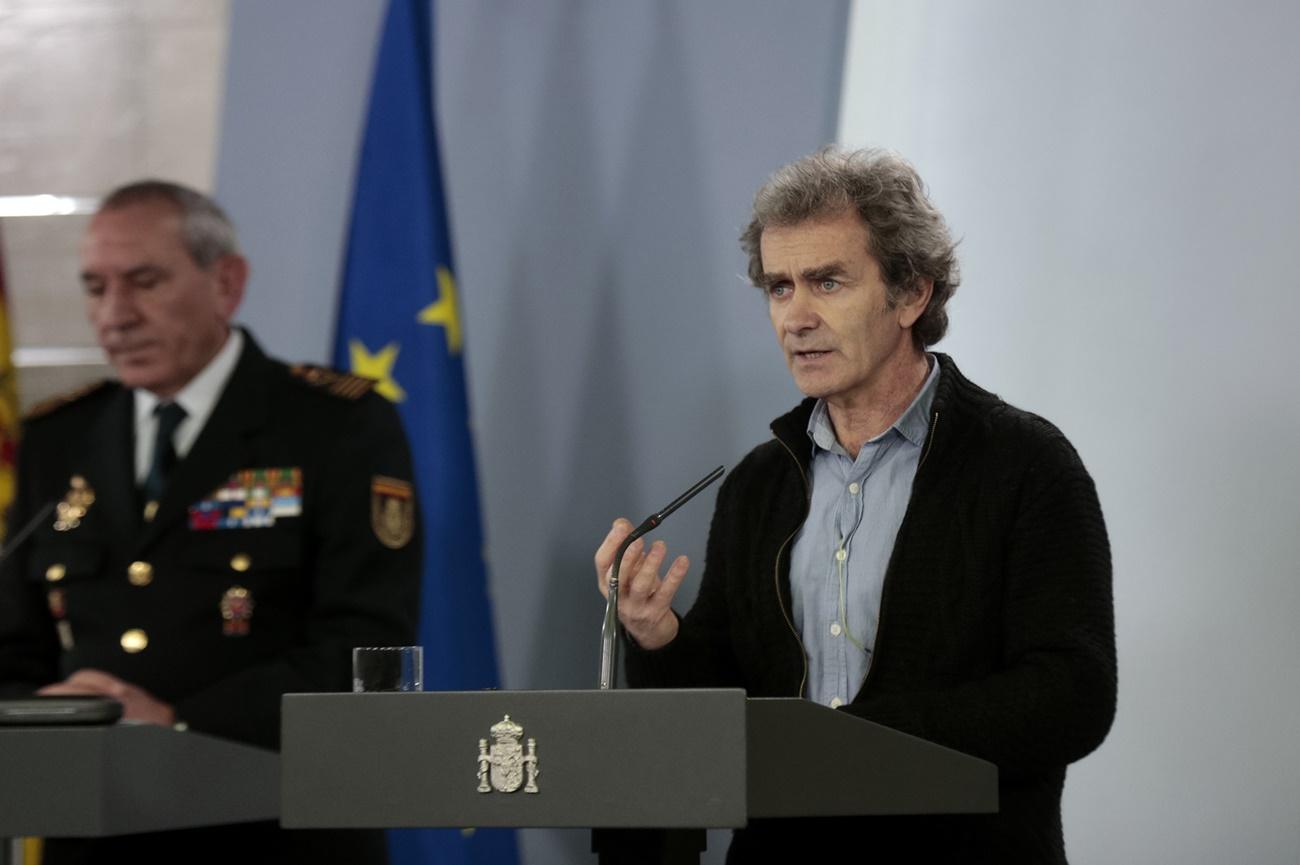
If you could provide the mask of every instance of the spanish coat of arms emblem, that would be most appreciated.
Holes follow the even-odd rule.
[[[479,739],[478,768],[478,793],[489,793],[494,790],[504,793],[511,793],[520,789],[522,784],[525,793],[538,793],[537,779],[539,772],[535,738],[528,738],[526,752],[521,744],[524,728],[507,715],[490,728],[491,744],[489,748],[488,739]]]

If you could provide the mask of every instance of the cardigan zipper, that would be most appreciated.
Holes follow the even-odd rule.
[[[879,637],[883,629],[883,624],[890,597],[891,574],[893,570],[892,565],[887,569],[882,585],[880,612],[877,618],[876,641],[876,647],[880,646]],[[917,467],[918,475],[932,447],[939,417],[939,413],[936,409],[933,413],[925,447]],[[868,671],[859,690],[859,694],[865,693],[872,678],[879,665],[879,649],[875,648]],[[907,517],[905,512],[904,522],[900,527],[898,534],[896,538],[901,538],[907,525]],[[897,539],[895,543],[895,550],[891,552],[891,561],[897,549]]]
[[[787,546],[798,533],[810,510],[811,488],[806,475],[799,461],[792,451],[779,436],[774,436],[794,462],[805,487],[805,515],[779,547],[774,566],[774,581],[778,605],[785,620],[800,649],[803,666],[803,672],[797,696],[803,698],[808,675],[808,653],[785,607],[780,585],[780,560]]]

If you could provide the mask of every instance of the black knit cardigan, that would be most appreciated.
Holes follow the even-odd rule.
[[[896,858],[914,861],[1065,863],[1059,803],[1067,766],[1102,743],[1115,714],[1117,681],[1109,545],[1093,482],[1068,440],[1046,420],[1015,408],[967,380],[948,356],[939,354],[941,373],[911,498],[888,565],[872,665],[861,691],[841,710],[993,762],[999,767],[1000,812],[996,817],[864,818],[755,822],[734,839],[731,861],[764,859],[785,844],[799,858],[816,850],[854,851],[880,863]],[[752,450],[723,483],[713,518],[700,591],[672,644],[651,653],[628,645],[628,681],[637,687],[744,687],[751,696],[802,696],[806,693],[807,659],[793,623],[789,573],[792,540],[808,514],[811,457],[806,431],[813,399],[773,422],[774,439]]]

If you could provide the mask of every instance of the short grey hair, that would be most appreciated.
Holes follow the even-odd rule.
[[[946,305],[960,282],[955,246],[942,215],[929,200],[926,188],[915,168],[898,154],[877,148],[845,152],[831,146],[779,168],[755,194],[751,221],[739,239],[748,257],[748,276],[757,287],[763,284],[760,240],[765,227],[786,227],[812,220],[834,217],[847,212],[856,213],[868,231],[868,252],[878,261],[891,306],[919,288],[919,280],[931,279],[934,290],[926,309],[912,328],[913,342],[922,349],[939,341],[948,329]]]
[[[189,187],[163,180],[147,179],[119,187],[108,194],[100,203],[99,212],[122,208],[133,205],[160,202],[174,207],[181,217],[181,230],[183,243],[190,256],[199,268],[206,270],[224,256],[240,254],[237,236],[233,224],[218,204],[208,196]]]

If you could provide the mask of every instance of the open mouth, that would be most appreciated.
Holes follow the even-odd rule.
[[[793,356],[797,359],[810,361],[817,360],[829,355],[831,352],[824,350],[807,350],[803,351],[797,351],[793,352]]]

